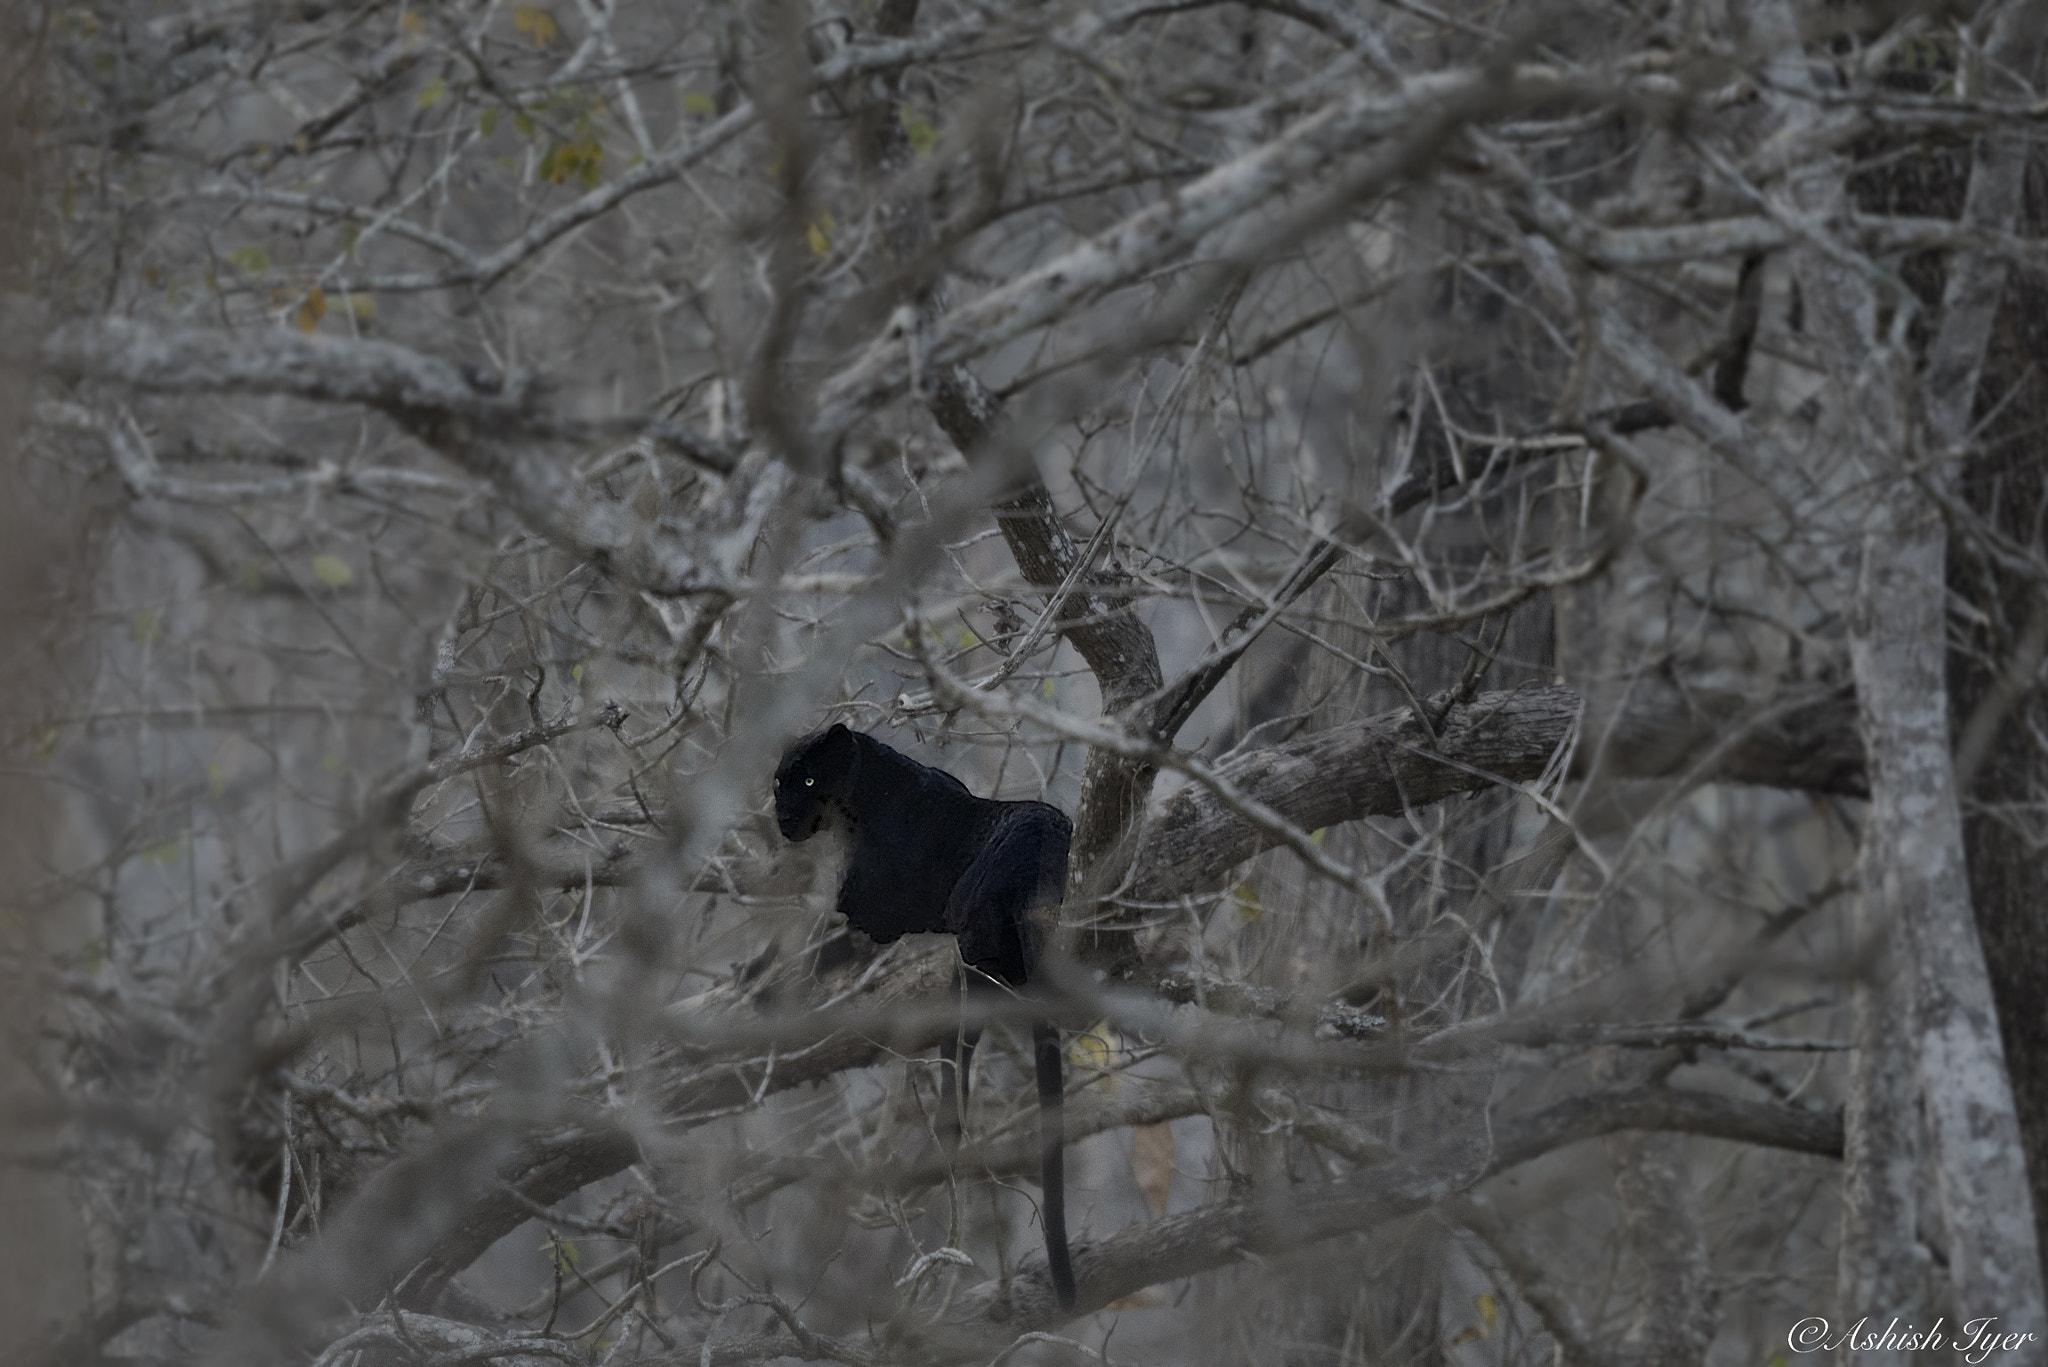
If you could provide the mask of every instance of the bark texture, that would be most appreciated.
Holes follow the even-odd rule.
[[[2030,639],[2045,610],[2036,581],[1979,553],[1968,537],[1950,548],[1949,589],[1981,613],[1974,623],[1952,625],[1957,640],[1949,661],[1955,735],[1984,737],[1973,779],[1965,775],[1964,833],[1972,902],[1985,953],[2030,1176],[2037,1244],[2048,1249],[2048,1011],[2048,919],[2041,912],[2041,889],[2048,884],[2048,854],[2021,814],[2048,785],[2048,762],[2029,727],[2042,659]],[[2046,551],[2039,532],[2048,489],[2039,443],[2048,415],[2048,385],[2039,369],[2048,352],[2048,288],[2031,272],[2008,280],[1971,415],[1983,450],[1961,469],[1956,492],[1989,531],[2038,561]],[[2038,237],[2048,223],[2043,168],[2038,157],[2013,178],[2027,183],[2026,230]],[[1949,191],[1959,176],[1950,174],[1938,189]]]
[[[1432,743],[1411,710],[1402,709],[1224,760],[1216,770],[1235,787],[1310,830],[1372,815],[1392,815],[1501,782],[1528,783],[1561,757],[1588,706],[1577,689],[1555,685],[1488,693],[1449,708]],[[1840,689],[1793,689],[1781,700],[1759,706],[1751,697],[1685,690],[1663,679],[1644,679],[1592,710],[1585,729],[1602,742],[1581,744],[1575,763],[1598,763],[1613,778],[1691,777],[1853,795],[1863,792],[1862,760],[1851,699]],[[1214,887],[1237,865],[1273,843],[1209,792],[1190,785],[1168,799],[1146,830],[1128,898],[1155,904]]]
[[[1950,1269],[1958,1315],[2041,1323],[2044,1297],[2023,1151],[1983,954],[1972,913],[1950,736],[1947,685],[1946,528],[1926,484],[1940,490],[1948,475],[1918,458],[1922,437],[1900,406],[1893,369],[1911,364],[1898,328],[1880,337],[1878,299],[1867,277],[1818,246],[1795,254],[1808,325],[1844,403],[1837,413],[1840,437],[1856,444],[1859,472],[1872,491],[1864,513],[1843,529],[1856,537],[1858,560],[1848,617],[1850,655],[1870,776],[1871,801],[1863,832],[1862,884],[1878,934],[1896,920],[1914,964],[1911,1002],[1864,1002],[1858,1010],[1911,1010],[1916,1064],[1948,1237]],[[1951,393],[1934,388],[1926,435],[1940,452],[1962,435],[2003,272],[1965,253],[1955,261],[1927,365]],[[1846,1270],[1844,1292],[1874,1284],[1902,1296],[1912,1276],[1910,1216],[1900,1211],[1882,1237],[1845,1239],[1845,1248],[1864,1247],[1885,1266]],[[2018,201],[2011,158],[1994,146],[1980,151],[1963,217],[1997,229],[2009,226]],[[1795,178],[1791,192],[1800,209],[1825,221],[1846,209],[1842,163],[1820,158]],[[2000,60],[2030,71],[2039,16],[2013,4],[2001,12],[1990,44]],[[1852,1150],[1886,1170],[1853,1178],[1851,1190],[1875,1194],[1894,1184],[1888,1170],[1906,1157],[1881,1153],[1874,1133]],[[1782,41],[1795,31],[1785,9],[1762,7],[1759,36]],[[1794,90],[1812,86],[1794,45],[1776,67]],[[1866,1060],[1859,1079],[1872,1084],[1877,1060]],[[1874,1117],[1879,1105],[1871,1097],[1854,1113]],[[1866,991],[1899,980],[1881,976]]]

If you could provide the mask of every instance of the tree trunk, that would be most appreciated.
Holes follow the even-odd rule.
[[[2018,1122],[1969,893],[1949,728],[1946,676],[1946,527],[1926,484],[1946,478],[1942,467],[1918,459],[1923,442],[1898,402],[1893,368],[1910,364],[1899,329],[1878,336],[1879,299],[1867,278],[1817,245],[1794,253],[1809,329],[1843,399],[1834,436],[1851,444],[1852,464],[1875,491],[1853,531],[1861,545],[1849,622],[1849,644],[1871,787],[1861,867],[1870,920],[1879,935],[1896,919],[1912,957],[1917,1071],[1947,1231],[1956,1314],[2030,1324],[2043,1319],[2042,1282]],[[1955,259],[1927,362],[1932,395],[1925,435],[1942,455],[1960,444],[2004,273],[1965,252]],[[2014,220],[2018,163],[2009,147],[1995,144],[1979,150],[1963,218],[1995,231]],[[1891,1229],[1862,1244],[1880,1265],[1843,1268],[1845,1298],[1870,1285],[1898,1287],[1912,1243],[1900,1212]],[[1794,200],[1818,222],[1836,221],[1848,203],[1842,163],[1830,158],[1814,163],[1792,186]],[[2033,69],[2038,16],[2030,5],[2007,6],[1991,36],[1990,55],[2013,68]],[[1755,36],[1789,57],[1776,72],[1795,89],[1811,85],[1787,8],[1759,6]],[[1851,1152],[1882,1166],[1880,1172],[1850,1171],[1850,1197],[1884,1190],[1884,1171],[1906,1159],[1879,1151],[1879,1134],[1851,1137]],[[1857,1222],[1875,1213],[1860,1210],[1845,1225],[1845,1254],[1855,1252]],[[1884,1003],[1864,1001],[1859,1011],[1885,1010]]]
[[[1949,660],[1955,734],[1980,733],[1974,781],[1965,778],[1964,835],[1973,906],[1990,973],[2033,1192],[2037,1242],[2048,1248],[2048,1011],[2048,919],[2041,914],[2041,889],[2048,884],[2048,857],[2027,824],[2010,815],[2048,786],[2048,758],[2031,739],[2025,718],[2040,662],[2038,647],[2027,649],[2028,622],[2043,612],[2035,587],[1992,565],[1972,563],[1965,548],[1949,558],[1950,592],[1983,612],[1982,624],[1960,633]],[[2048,359],[2048,290],[2030,276],[2010,281],[1990,347],[1978,406],[1986,428],[1978,436],[1988,451],[1964,469],[1958,493],[1997,531],[2037,556],[2043,553],[2039,521],[2048,496],[2037,439],[2048,416],[2048,385],[2035,368]],[[2036,236],[2048,223],[2048,206],[2031,203],[2025,229]]]

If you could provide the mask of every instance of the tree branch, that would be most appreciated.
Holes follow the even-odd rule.
[[[1231,758],[1215,766],[1218,776],[1307,831],[1375,815],[1389,816],[1496,784],[1528,782],[1542,775],[1577,727],[1584,702],[1576,689],[1555,685],[1490,693],[1448,709],[1433,745],[1410,710],[1402,709]],[[1839,690],[1805,688],[1760,709],[1748,697],[1687,690],[1661,680],[1641,680],[1604,720],[1596,713],[1587,724],[1606,737],[1601,761],[1612,778],[1659,778],[1684,773],[1706,752],[1719,749],[1705,778],[1851,795],[1864,792],[1861,750],[1854,727],[1853,703]],[[1126,899],[1153,906],[1216,887],[1235,866],[1274,844],[1214,795],[1191,785],[1176,793],[1148,826]]]

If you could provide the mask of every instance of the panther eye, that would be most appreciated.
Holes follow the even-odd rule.
[[[810,787],[815,785],[815,778],[807,777],[804,781],[806,787]]]

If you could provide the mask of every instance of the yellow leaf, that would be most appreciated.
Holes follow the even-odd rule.
[[[162,612],[154,608],[145,608],[137,611],[132,618],[132,633],[137,644],[147,646],[154,644],[163,634]]]
[[[228,261],[244,274],[255,276],[261,276],[269,271],[270,263],[267,254],[260,246],[250,245],[238,249],[228,255]]]
[[[307,292],[294,314],[294,323],[300,332],[311,333],[317,328],[326,311],[326,297],[323,289],[316,285]]]
[[[443,98],[446,92],[446,81],[439,77],[435,77],[426,83],[416,95],[416,108],[423,110],[431,108]]]
[[[581,683],[584,671],[584,666],[579,663],[572,666],[570,673],[573,681]]]
[[[810,250],[814,256],[822,257],[830,253],[832,234],[836,227],[832,214],[823,213],[806,228],[806,240]]]
[[[576,171],[582,156],[579,146],[572,144],[560,144],[542,160],[541,172],[551,183],[560,184]]]
[[[1041,690],[1046,699],[1053,699],[1056,695],[1056,687],[1053,678],[1047,677],[1042,681]]]
[[[1130,1149],[1130,1159],[1136,1183],[1155,1213],[1162,1217],[1167,1213],[1175,1168],[1176,1148],[1171,1122],[1134,1127]]]
[[[1327,832],[1327,828],[1318,828],[1311,833],[1309,838],[1312,844],[1319,846],[1323,841]]]
[[[1068,1051],[1069,1060],[1076,1067],[1103,1074],[1103,1080],[1108,1081],[1107,1074],[1115,1055],[1110,1040],[1110,1028],[1105,1021],[1076,1036]]]
[[[1136,1310],[1169,1307],[1171,1302],[1164,1289],[1156,1286],[1144,1288],[1127,1296],[1121,1297],[1109,1303],[1104,1309],[1112,1311]]]
[[[1495,1328],[1499,1313],[1499,1305],[1496,1297],[1491,1292],[1478,1294],[1475,1298],[1474,1303],[1481,1317],[1484,1326],[1483,1333],[1490,1333]]]
[[[151,847],[143,852],[142,857],[148,862],[160,865],[168,865],[177,861],[181,855],[183,848],[182,839],[172,839]]]
[[[339,773],[343,767],[343,761],[340,755],[329,752],[322,755],[320,762],[320,766],[324,772],[331,774]]]
[[[53,759],[59,735],[58,729],[53,726],[41,729],[36,735],[34,749],[35,758],[38,763],[47,764]]]
[[[712,95],[702,91],[690,90],[681,95],[681,109],[687,115],[706,118],[716,113],[716,100]]]
[[[207,790],[209,797],[218,799],[225,791],[225,775],[222,767],[217,761],[208,764],[207,773]]]
[[[401,15],[398,22],[400,30],[407,35],[416,36],[424,32],[425,22],[421,14],[416,11],[407,11]]]
[[[328,553],[314,556],[311,562],[311,570],[315,578],[322,584],[333,589],[341,589],[353,583],[353,571],[347,561],[338,556]]]
[[[537,47],[544,47],[553,43],[558,31],[556,22],[547,10],[538,6],[526,5],[516,7],[514,11],[514,23],[516,31],[528,35]]]
[[[1264,912],[1256,889],[1247,881],[1239,883],[1232,891],[1231,896],[1241,918],[1247,922],[1259,920]]]
[[[377,306],[374,296],[366,293],[350,293],[344,296],[345,305],[353,317],[360,322],[371,322],[376,318]]]

